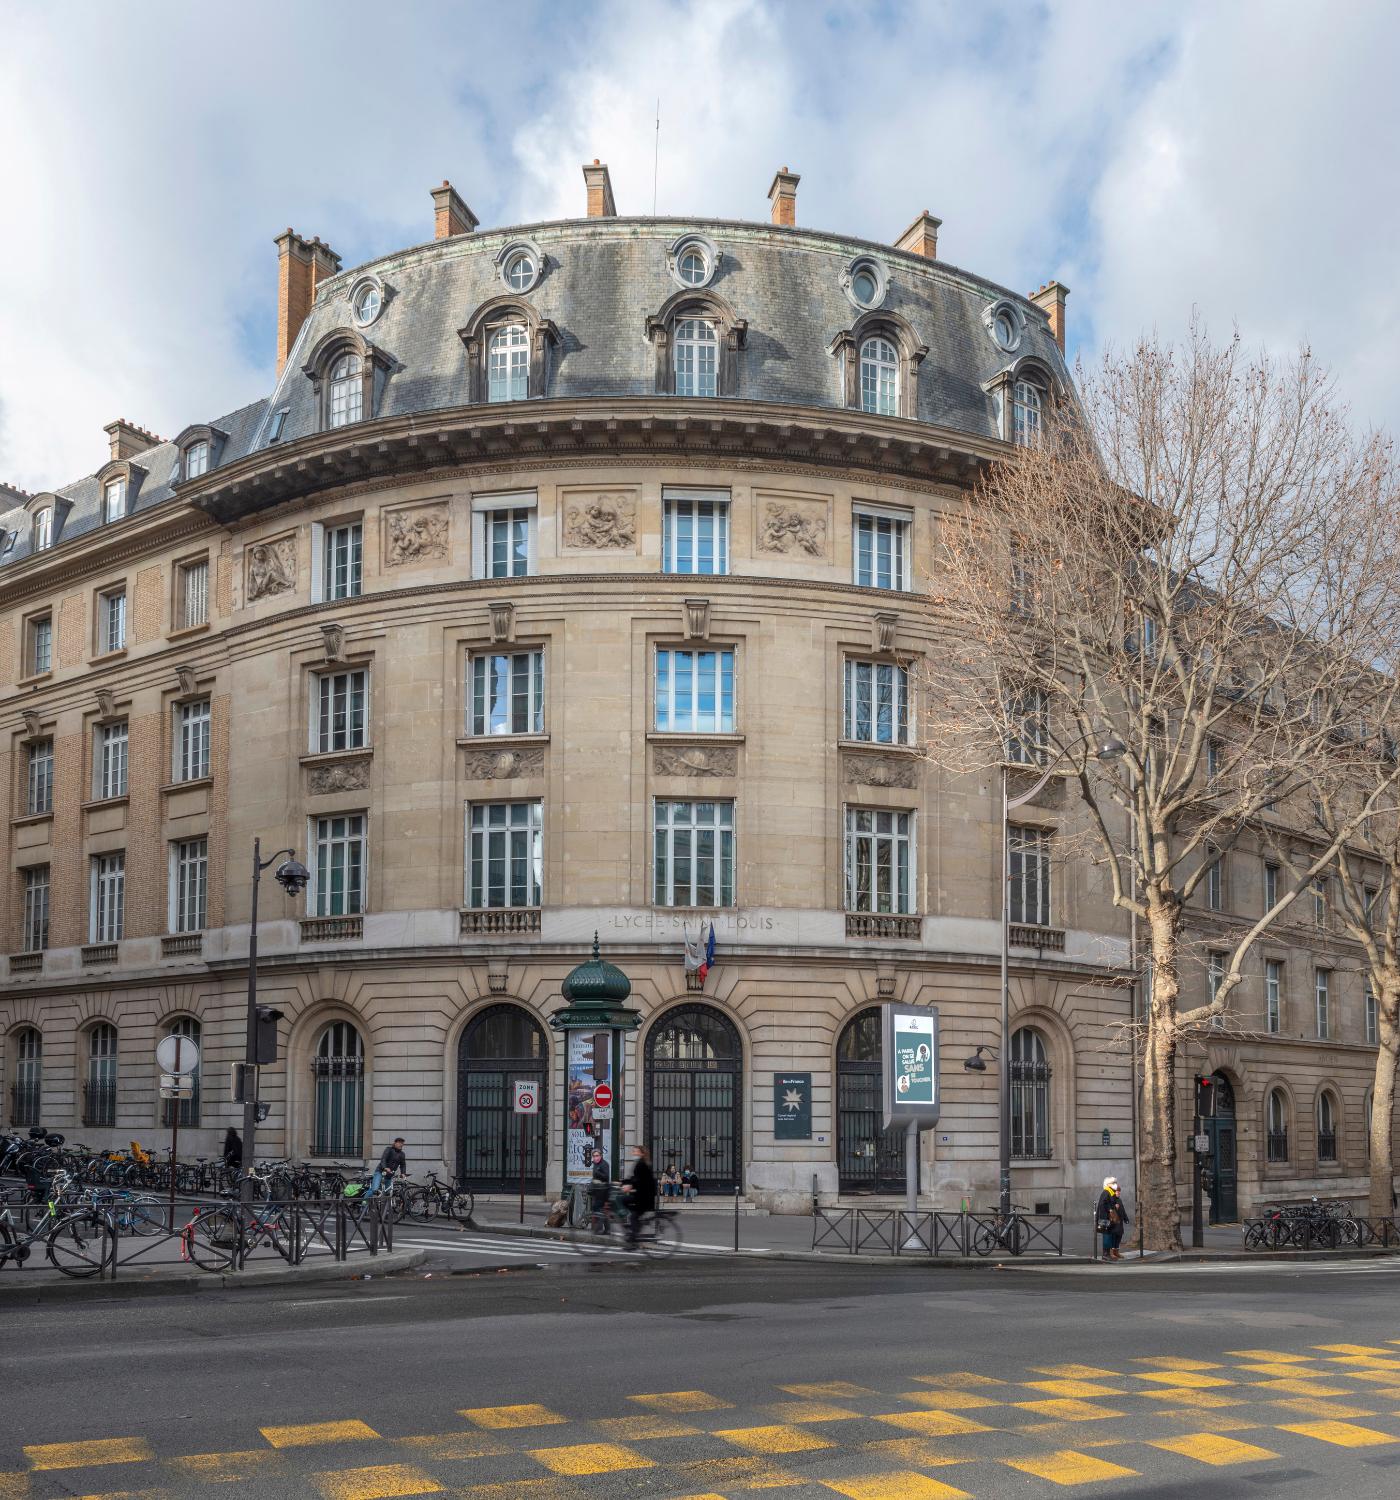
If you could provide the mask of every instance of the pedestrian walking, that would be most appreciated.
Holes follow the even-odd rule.
[[[232,1172],[238,1172],[241,1168],[243,1149],[243,1144],[240,1135],[233,1126],[229,1126],[226,1132],[222,1149],[222,1159],[225,1166]]]
[[[1102,1237],[1104,1259],[1116,1261],[1121,1259],[1119,1248],[1129,1217],[1116,1178],[1109,1176],[1104,1179],[1096,1210],[1096,1228]]]
[[[385,1176],[406,1175],[406,1156],[404,1151],[405,1137],[395,1137],[391,1145],[386,1148],[374,1173],[370,1191],[377,1193]]]

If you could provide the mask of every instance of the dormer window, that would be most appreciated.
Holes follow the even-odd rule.
[[[987,305],[983,313],[983,323],[996,345],[1005,353],[1013,353],[1020,345],[1024,334],[1025,324],[1023,315],[1015,303],[1004,299]]]
[[[1020,379],[1014,382],[1012,407],[1013,417],[1013,440],[1019,446],[1034,446],[1039,442],[1042,428],[1043,392],[1038,383],[1028,379]]]
[[[507,261],[504,270],[504,280],[511,289],[522,293],[532,287],[537,275],[537,268],[534,258],[528,251],[520,250],[511,255]]]
[[[927,350],[919,341],[911,325],[898,312],[870,311],[857,318],[852,327],[836,335],[828,351],[841,361],[840,376],[845,406],[878,415],[914,418],[918,413],[918,372]]]
[[[34,531],[33,550],[37,552],[47,550],[53,544],[53,507],[45,507],[36,513],[34,520]]]
[[[468,399],[473,402],[507,402],[544,397],[547,392],[551,351],[558,349],[558,330],[550,320],[540,318],[537,310],[527,301],[513,294],[498,296],[481,305],[458,334],[467,352]],[[539,257],[527,246],[521,252],[530,256],[538,274]],[[508,273],[508,260],[500,266],[503,277]]]
[[[672,243],[668,250],[667,265],[673,280],[683,288],[691,290],[706,286],[711,282],[721,259],[721,253],[711,240],[698,234],[687,234]]]
[[[184,477],[191,480],[206,473],[209,467],[209,445],[207,441],[201,440],[194,443],[185,452]]]
[[[302,372],[312,381],[317,402],[320,430],[332,430],[373,418],[386,371],[393,365],[388,356],[353,329],[339,329],[326,334],[318,343]]]
[[[356,322],[361,326],[367,326],[377,318],[382,307],[383,299],[379,286],[374,281],[366,281],[357,288],[353,303],[353,311]]]
[[[695,294],[679,291],[664,303],[658,313],[646,318],[645,330],[656,351],[656,391],[691,398],[724,397],[738,395],[739,355],[746,342],[747,323],[735,317],[732,307],[710,290]]]
[[[860,348],[860,376],[861,408],[865,411],[885,415],[898,415],[899,364],[897,351],[893,343],[885,338],[876,336],[865,339]]]
[[[884,303],[888,287],[888,276],[883,265],[872,257],[862,256],[853,260],[841,276],[841,285],[848,299],[861,311],[868,311],[879,307]]]
[[[677,324],[675,332],[675,373],[674,388],[676,396],[715,397],[718,390],[718,340],[714,323],[702,318],[687,318]]]
[[[126,480],[122,478],[114,478],[105,484],[103,494],[103,524],[114,522],[123,518],[126,512]]]
[[[491,334],[488,343],[488,365],[487,400],[492,403],[527,399],[529,385],[529,339],[523,322],[512,322],[504,325]]]
[[[329,373],[328,427],[336,428],[360,421],[363,413],[363,394],[362,363],[358,353],[345,353],[334,362]]]

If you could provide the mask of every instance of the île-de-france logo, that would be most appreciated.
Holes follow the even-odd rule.
[[[796,1118],[802,1107],[804,1101],[802,1087],[787,1085],[783,1088],[782,1101],[782,1110],[785,1115],[791,1118]]]

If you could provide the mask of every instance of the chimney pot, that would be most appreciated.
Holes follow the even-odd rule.
[[[583,167],[587,196],[587,217],[615,217],[617,213],[607,165],[595,158],[591,164]]]
[[[1065,352],[1066,334],[1066,318],[1065,303],[1070,291],[1057,281],[1051,280],[1028,298],[1047,315],[1051,332],[1061,353]]]
[[[937,240],[938,230],[941,226],[941,220],[933,216],[925,209],[895,241],[896,248],[931,259],[937,259]]]
[[[317,285],[340,270],[340,258],[318,238],[309,240],[289,228],[275,239],[279,252],[277,350],[276,368],[279,377],[290,351],[314,301]]]
[[[126,460],[154,446],[159,440],[153,434],[121,417],[103,428],[109,439],[111,461]]]
[[[444,179],[442,187],[431,190],[435,211],[435,239],[440,240],[472,232],[480,222],[448,180]]]
[[[771,207],[771,221],[774,225],[789,226],[795,225],[795,207],[797,186],[800,181],[800,174],[792,173],[785,164],[775,175],[768,193]]]

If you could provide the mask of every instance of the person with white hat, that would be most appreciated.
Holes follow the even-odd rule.
[[[1116,1261],[1121,1259],[1119,1248],[1129,1217],[1115,1177],[1109,1176],[1104,1179],[1096,1210],[1096,1228],[1102,1236],[1103,1259]]]

